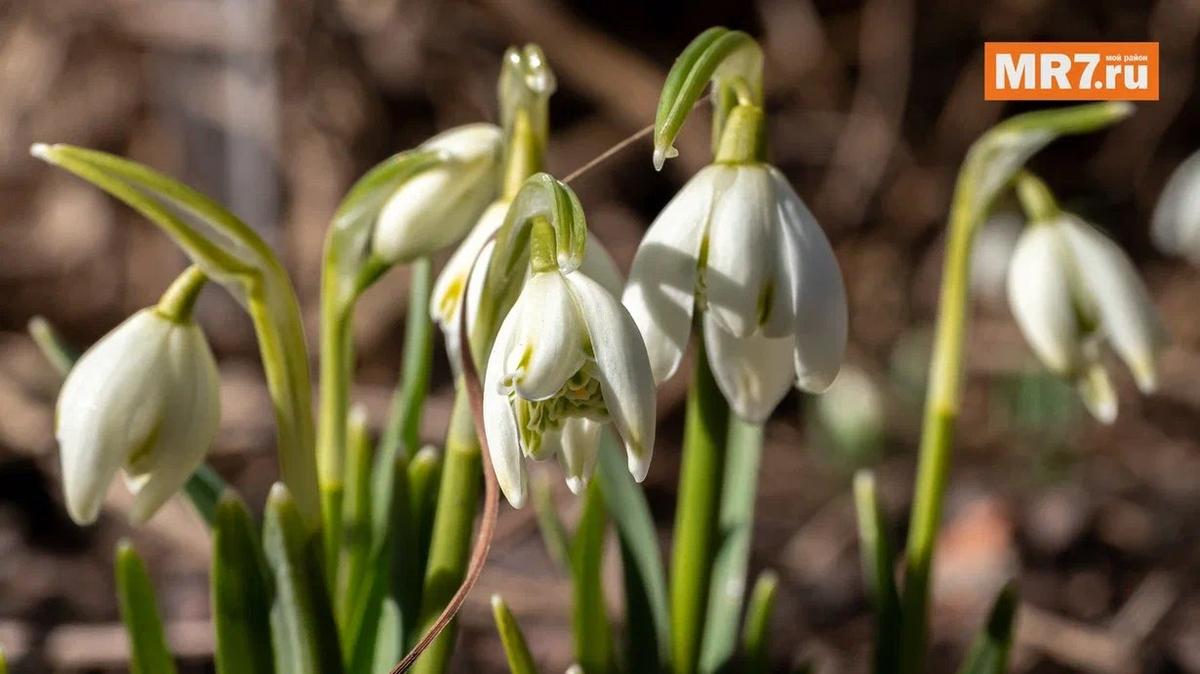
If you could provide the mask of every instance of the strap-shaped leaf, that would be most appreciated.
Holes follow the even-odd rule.
[[[549,478],[542,472],[535,476],[532,487],[532,500],[540,533],[547,552],[553,561],[562,567],[568,567],[570,563],[570,543],[567,531],[559,516],[553,500],[553,493]]]
[[[380,452],[400,447],[411,460],[420,448],[420,425],[431,374],[433,355],[433,325],[430,312],[430,301],[433,278],[432,263],[428,258],[421,258],[410,265],[409,301],[405,322],[405,334],[400,377],[392,401],[390,412],[379,445]]]
[[[500,595],[492,595],[491,602],[494,619],[508,663],[510,674],[537,674],[537,669],[517,621]]]
[[[213,618],[216,638],[215,659],[218,674],[273,674],[274,668],[270,624],[271,590],[269,577],[257,529],[242,500],[231,490],[226,490],[216,507],[213,528],[213,554],[211,576],[211,591]]]
[[[121,541],[118,545],[115,558],[117,587],[120,611],[130,643],[130,669],[133,674],[174,674],[177,670],[167,646],[153,588],[141,559],[128,541]]]
[[[609,432],[602,435],[597,474],[605,500],[605,507],[616,528],[621,549],[627,617],[628,666],[633,673],[654,674],[666,668],[670,652],[670,629],[665,572],[655,526],[645,495],[628,471],[623,450],[617,444]]]
[[[754,501],[757,491],[757,480],[762,450],[763,427],[747,423],[731,415],[729,426],[718,526],[719,539],[711,572],[707,610],[700,652],[699,671],[703,674],[714,674],[728,669],[735,656],[753,527]]]
[[[770,619],[773,613],[778,587],[778,576],[773,572],[768,570],[761,573],[756,581],[748,603],[744,629],[742,635],[742,653],[743,665],[740,671],[744,674],[764,674],[768,671],[769,655],[769,633]]]
[[[1014,634],[1015,616],[1018,604],[1018,596],[1015,584],[1011,581],[1000,592],[994,602],[987,619],[987,623],[972,645],[960,674],[1003,674],[1007,669],[1008,658]]]
[[[894,574],[895,564],[893,548],[887,530],[885,518],[877,498],[874,476],[868,471],[861,471],[854,477],[854,492],[858,523],[861,558],[865,584],[875,612],[876,629],[873,671],[877,674],[891,674],[897,671],[899,661],[901,630],[901,618],[900,601]]]
[[[443,463],[443,453],[432,447],[423,447],[413,458],[408,467],[409,496],[412,530],[408,539],[398,544],[404,546],[399,554],[412,557],[412,565],[417,571],[404,574],[404,589],[401,593],[401,603],[402,615],[414,625],[421,603],[421,597],[433,530]]]
[[[731,105],[728,91],[735,86],[742,86],[758,105],[762,102],[762,52],[755,40],[744,32],[714,27],[695,38],[676,60],[664,84],[656,114],[654,136],[654,166],[660,170],[666,160],[677,155],[673,142],[687,117],[694,108],[709,83],[713,83],[714,119],[714,148]]]
[[[573,592],[573,626],[576,660],[587,674],[608,674],[614,670],[611,630],[605,608],[601,575],[604,537],[607,521],[600,481],[592,480],[585,491],[582,514],[571,548],[571,564]]]
[[[304,525],[295,502],[286,487],[277,483],[271,490],[267,503],[264,525],[263,546],[268,564],[274,576],[274,598],[270,613],[270,621],[277,671],[293,674],[341,674],[343,667],[336,626],[322,568],[319,536],[311,535]]]
[[[345,627],[347,614],[354,610],[360,587],[363,582],[372,547],[371,514],[371,490],[372,446],[367,426],[366,413],[362,407],[354,407],[349,416],[346,458],[346,480],[339,550],[339,568],[336,575],[337,579],[336,604],[339,617],[339,626]],[[343,641],[347,641],[347,634],[343,632]]]

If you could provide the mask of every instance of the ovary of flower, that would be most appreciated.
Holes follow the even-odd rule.
[[[445,335],[447,348],[452,366],[457,370],[460,364],[459,337],[460,312],[463,305],[463,290],[467,290],[468,319],[472,320],[477,315],[488,267],[494,247],[493,237],[503,225],[510,201],[498,200],[487,208],[474,227],[450,258],[436,280],[432,289],[430,310],[432,319],[439,325]],[[621,291],[623,280],[613,259],[601,243],[589,233],[584,258],[580,271],[615,295]]]
[[[1156,386],[1155,360],[1166,336],[1152,302],[1131,261],[1116,244],[1085,222],[1067,213],[1050,220],[1030,225],[1021,236],[1014,251],[1008,274],[1008,299],[1015,318],[1032,349],[1048,368],[1075,381],[1086,405],[1099,420],[1108,423],[1115,419],[1117,408],[1116,397],[1100,359],[1099,344],[1105,338],[1130,369],[1140,390],[1151,393]]]
[[[421,172],[404,182],[382,207],[372,234],[371,250],[375,256],[389,263],[403,263],[433,253],[454,243],[463,237],[498,191],[502,134],[496,125],[478,123],[455,128],[433,137],[422,145],[420,149],[439,151],[444,157],[438,165]]]
[[[703,311],[703,333],[710,366],[719,387],[737,415],[753,423],[762,423],[792,386],[819,393],[830,385],[840,369],[847,336],[847,305],[841,273],[831,247],[817,222],[779,171],[764,163],[710,165],[695,175],[654,221],[638,250],[622,300],[643,332],[656,382],[662,382],[676,372],[689,339],[694,309]]]
[[[59,396],[56,413],[56,434],[60,447],[66,505],[71,518],[83,525],[96,520],[106,492],[117,471],[124,469],[129,489],[135,495],[130,516],[135,523],[149,519],[166,500],[181,488],[203,460],[217,430],[219,419],[219,381],[215,361],[200,328],[192,321],[176,322],[165,317],[152,308],[136,313],[89,349],[68,375]]]
[[[639,481],[645,478],[651,457],[655,432],[655,389],[644,344],[634,320],[612,294],[581,269],[567,274],[555,270],[535,273],[528,279],[518,299],[502,323],[489,358],[484,379],[484,423],[493,465],[502,491],[513,507],[522,507],[528,491],[525,458],[544,459],[560,454],[569,487],[577,493],[585,486],[595,466],[601,427],[610,422],[625,445],[630,473]]]

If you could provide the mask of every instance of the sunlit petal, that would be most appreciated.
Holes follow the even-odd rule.
[[[793,367],[793,354],[794,342],[792,337],[772,338],[758,334],[745,337],[737,337],[727,332],[711,316],[706,316],[704,322],[704,338],[709,364],[719,388],[735,413],[748,422],[759,424],[764,422],[791,388],[795,378]]]
[[[510,312],[515,319],[513,343],[506,357],[507,372],[517,393],[528,400],[543,400],[557,393],[569,377],[579,370],[586,358],[584,350],[584,328],[563,275],[556,270],[532,275],[526,282],[517,303]]]
[[[591,419],[577,417],[566,420],[562,430],[562,448],[561,461],[566,477],[566,482],[570,490],[577,495],[581,494],[593,474],[599,449],[599,435],[604,425]]]
[[[1011,259],[1007,282],[1009,303],[1015,319],[1030,346],[1048,368],[1061,374],[1072,374],[1080,368],[1082,363],[1079,328],[1071,293],[1069,252],[1059,230],[1051,224],[1028,227],[1018,240]]]
[[[513,338],[514,325],[518,318],[510,312],[503,322],[495,340],[495,345],[489,357],[483,382],[483,406],[484,426],[491,462],[499,485],[506,498],[514,508],[523,507],[527,493],[527,483],[523,457],[513,413],[503,381],[505,377],[505,353]]]
[[[724,169],[733,173],[734,181],[715,197],[708,236],[707,261],[703,279],[707,301],[707,311],[730,332],[737,336],[747,336],[757,329],[761,315],[760,304],[774,271],[773,259],[779,242],[773,223],[773,191],[769,172],[761,164]]]

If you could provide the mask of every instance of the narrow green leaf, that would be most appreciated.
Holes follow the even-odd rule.
[[[491,601],[494,618],[508,662],[510,674],[537,674],[537,669],[517,621],[500,595],[493,595]]]
[[[338,643],[338,633],[321,564],[322,552],[319,537],[308,532],[295,502],[285,486],[278,483],[271,489],[266,508],[263,538],[267,562],[274,576],[275,593],[270,615],[270,621],[277,671],[292,674],[340,674],[343,670],[342,657]]]
[[[729,421],[728,438],[718,522],[718,541],[710,579],[707,610],[704,625],[704,635],[700,650],[699,671],[703,674],[714,674],[729,668],[736,654],[738,632],[753,530],[753,519],[763,435],[761,426],[749,424],[731,415]]]
[[[443,461],[442,453],[430,445],[418,451],[409,464],[407,477],[409,498],[410,530],[406,540],[396,542],[404,548],[397,550],[406,558],[410,558],[409,566],[415,571],[405,571],[404,578],[406,588],[400,594],[400,606],[407,625],[414,625],[421,602],[437,504]]]
[[[768,570],[761,573],[756,581],[749,600],[744,628],[742,635],[742,655],[743,659],[742,674],[764,674],[768,671],[769,659],[769,628],[778,588],[778,578],[774,572]]]
[[[202,464],[185,484],[185,492],[193,506],[211,528],[215,523],[216,512],[221,495],[225,492],[228,486],[218,473],[208,464]]]
[[[425,400],[428,391],[432,365],[433,325],[430,312],[430,296],[433,276],[431,260],[422,257],[411,264],[409,302],[406,317],[401,376],[392,400],[391,410],[380,443],[380,451],[402,446],[410,461],[420,448],[420,423]]]
[[[876,627],[873,671],[877,674],[891,674],[897,671],[899,664],[901,629],[900,599],[894,573],[895,563],[893,548],[887,531],[885,518],[877,498],[874,476],[868,471],[859,471],[854,477],[854,492],[859,532],[860,552],[865,583],[875,613]]]
[[[670,632],[665,573],[654,521],[644,494],[628,472],[623,450],[618,447],[611,434],[606,432],[602,436],[597,477],[601,484],[607,511],[615,526],[620,544],[622,559],[628,630],[626,641],[628,651],[627,664],[634,674],[654,674],[665,668],[670,654]]]
[[[385,597],[382,603],[378,623],[374,659],[369,672],[389,672],[394,665],[405,655],[404,631],[400,609],[396,601],[391,597]],[[366,670],[352,669],[350,671],[354,672]]]
[[[348,614],[356,609],[355,601],[358,597],[360,584],[365,581],[365,573],[371,551],[371,485],[372,449],[364,408],[356,407],[349,415],[347,439],[346,466],[341,533],[336,602],[338,606],[339,626],[345,628]],[[347,634],[342,632],[343,641],[348,642]]]
[[[211,600],[216,640],[215,663],[218,674],[272,674],[274,670],[270,623],[271,592],[270,581],[257,529],[243,502],[232,490],[227,490],[216,505],[213,526],[213,554],[211,576]]]
[[[573,594],[573,624],[576,660],[587,674],[607,674],[614,671],[611,634],[604,601],[601,573],[603,557],[603,544],[607,521],[600,481],[593,479],[585,491],[582,514],[571,548],[571,559]]]
[[[115,561],[117,586],[120,611],[130,643],[130,669],[133,674],[175,674],[175,665],[167,646],[153,588],[142,561],[128,541],[122,541],[118,544]]]
[[[42,316],[35,316],[28,322],[28,332],[43,355],[59,375],[65,377],[73,366],[78,357],[78,353],[66,343],[51,322]]]
[[[532,484],[532,500],[539,528],[546,551],[554,562],[562,567],[568,567],[570,563],[570,545],[568,533],[559,516],[553,498],[553,492],[550,480],[545,473],[537,473]]]
[[[7,659],[5,652],[2,645],[0,645],[0,674],[7,674],[8,670]]]
[[[1008,658],[1015,630],[1015,617],[1018,604],[1018,596],[1015,584],[1010,581],[1001,591],[995,600],[991,609],[984,629],[977,637],[959,674],[1003,674],[1007,669]]]

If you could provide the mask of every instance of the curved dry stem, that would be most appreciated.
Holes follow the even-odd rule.
[[[465,302],[460,313],[459,335],[464,384],[467,391],[477,436],[480,443],[485,486],[482,518],[465,577],[458,589],[431,627],[403,659],[392,668],[390,674],[401,674],[410,668],[455,617],[478,580],[485,565],[494,535],[498,511],[498,487],[490,457],[490,452],[483,426],[482,389],[478,371],[470,350],[468,312]],[[462,292],[464,298],[468,296],[470,280],[469,273]]]

